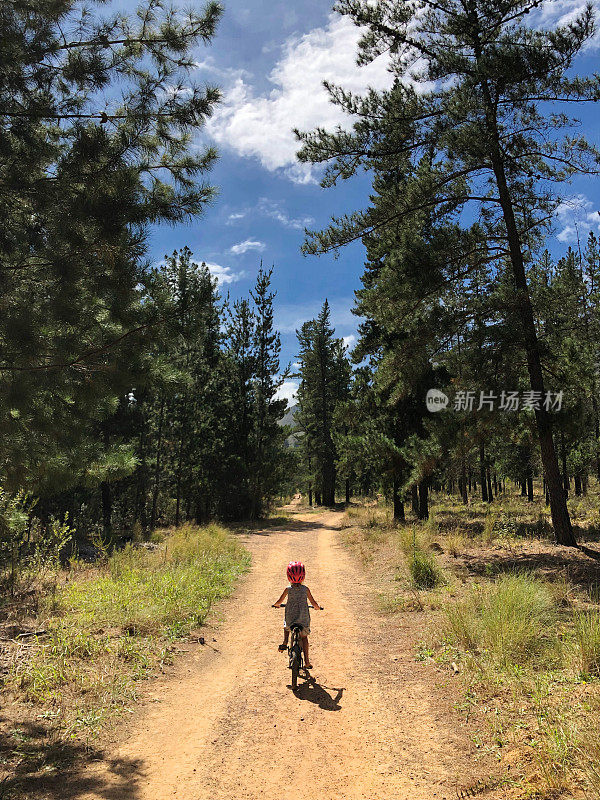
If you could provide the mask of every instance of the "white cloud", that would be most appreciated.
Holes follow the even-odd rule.
[[[233,272],[230,267],[226,267],[212,263],[204,262],[211,275],[216,278],[219,284],[228,284],[236,282],[245,276],[245,272]]]
[[[353,333],[349,335],[343,337],[343,341],[344,345],[348,350],[352,349],[354,345],[356,342],[356,337]]]
[[[257,240],[248,239],[244,240],[244,241],[234,245],[230,248],[230,252],[236,255],[246,254],[245,253],[251,250],[255,250],[261,252],[265,249],[266,245],[262,242]]]
[[[241,156],[256,158],[268,171],[279,171],[298,184],[315,183],[315,167],[297,162],[296,155],[299,145],[291,129],[311,130],[318,126],[330,129],[338,126],[349,127],[352,119],[331,102],[322,84],[325,79],[355,93],[363,93],[368,86],[378,89],[390,88],[392,80],[386,54],[362,68],[356,65],[357,44],[362,32],[348,17],[331,14],[327,25],[314,29],[302,36],[293,36],[283,45],[281,57],[268,76],[272,89],[263,93],[256,91],[251,74],[245,71],[217,67],[211,57],[197,64],[197,68],[214,72],[226,86],[223,101],[207,121],[205,131],[221,145],[230,147]],[[529,16],[532,27],[554,27],[559,24],[568,24],[585,6],[584,0],[549,0]],[[586,48],[600,47],[600,25]],[[593,4],[599,7],[600,0],[595,0]]]
[[[215,263],[209,262],[201,258],[194,257],[191,262],[197,266],[200,264],[204,265],[212,276],[217,279],[219,284],[228,284],[237,282],[246,276],[245,271],[233,272],[230,266],[223,266]],[[165,262],[161,261],[154,264],[155,268],[160,269],[164,266]],[[137,286],[142,288],[142,283]]]
[[[299,387],[299,383],[296,381],[286,379],[276,392],[276,399],[283,399],[287,400],[289,406],[295,402],[296,397]]]
[[[284,208],[278,203],[273,201],[266,197],[261,197],[257,205],[251,208],[244,208],[229,214],[226,221],[226,225],[233,225],[250,215],[258,214],[272,219],[278,222],[285,227],[297,230],[303,230],[315,222],[314,218],[308,215],[296,217],[290,216]]]
[[[570,23],[585,10],[586,3],[581,0],[548,0],[542,4],[538,10],[533,12],[531,16],[531,23],[533,27],[550,28],[554,28],[558,26],[564,26]],[[591,38],[586,44],[584,49],[588,50],[596,48],[600,45],[600,30],[596,30],[595,34]],[[600,7],[597,0],[593,3],[597,13]]]
[[[584,194],[578,194],[562,201],[556,209],[556,214],[560,230],[557,235],[558,240],[564,243],[575,243],[586,238],[591,229],[600,232],[600,214],[591,201]]]
[[[279,222],[286,227],[299,230],[303,230],[307,226],[312,225],[315,221],[313,217],[307,216],[295,218],[289,216],[278,204],[271,201],[267,198],[262,197],[259,202],[258,208],[261,213]]]
[[[384,55],[365,67],[356,66],[357,43],[362,32],[346,17],[331,15],[327,27],[314,29],[301,37],[293,37],[284,44],[282,57],[268,76],[274,88],[265,95],[258,95],[244,76],[238,74],[225,94],[224,100],[207,122],[206,130],[217,142],[229,146],[242,156],[257,158],[269,171],[284,170],[291,179],[299,183],[314,182],[310,166],[297,163],[295,157],[299,146],[291,129],[310,130],[317,126],[331,128],[340,125],[348,126],[350,119],[342,110],[332,104],[322,84],[324,80],[339,84],[348,90],[361,93],[369,86],[381,89],[391,85],[392,78],[387,69],[387,59]]]
[[[238,78],[252,78],[252,73],[242,68],[220,67],[215,63],[215,59],[211,56],[207,56],[203,61],[198,61],[194,64],[194,68],[199,71],[205,71],[215,75],[222,80],[232,80]]]
[[[236,212],[229,215],[227,220],[227,224],[234,224],[238,221],[246,217],[247,213],[246,210],[242,212]]]

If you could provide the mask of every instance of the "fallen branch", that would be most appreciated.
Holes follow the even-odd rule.
[[[0,637],[0,641],[18,642],[19,640],[35,636],[39,636],[48,635],[48,630],[40,630],[36,631],[25,632],[18,634],[15,638],[7,637]]]

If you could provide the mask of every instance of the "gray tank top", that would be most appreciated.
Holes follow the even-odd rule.
[[[306,628],[310,628],[310,615],[307,597],[308,592],[308,588],[301,584],[291,584],[288,588],[288,593],[285,610],[285,619],[286,627],[290,627],[293,624],[299,624]]]

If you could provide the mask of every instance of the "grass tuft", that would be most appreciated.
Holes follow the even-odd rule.
[[[410,529],[406,527],[399,532],[399,540],[400,546],[406,558],[408,568],[414,588],[421,589],[433,589],[445,582],[443,573],[434,557],[427,549],[431,540],[432,526],[425,526],[418,528],[414,526]]]
[[[408,564],[414,587],[418,589],[433,589],[443,583],[443,574],[434,557],[430,554],[423,551],[416,550],[410,559]]]
[[[445,609],[447,633],[459,647],[495,665],[506,669],[516,665],[532,665],[556,652],[558,641],[556,635],[557,618],[554,600],[546,584],[527,574],[505,574],[486,587],[475,590],[467,599],[450,604]]]
[[[574,621],[574,634],[576,646],[578,664],[581,674],[586,677],[600,677],[600,613],[591,611],[576,614]]]

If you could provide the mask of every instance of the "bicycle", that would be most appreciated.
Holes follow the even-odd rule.
[[[298,682],[298,678],[300,671],[304,667],[303,652],[300,634],[304,626],[296,623],[290,626],[290,635],[288,647],[289,665],[288,667],[291,671],[291,684],[293,692],[297,690]],[[323,610],[323,606],[318,606],[319,610]],[[283,603],[281,607],[286,606]]]

